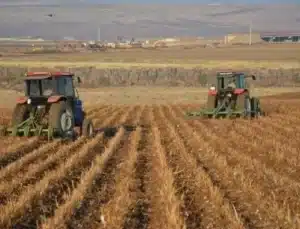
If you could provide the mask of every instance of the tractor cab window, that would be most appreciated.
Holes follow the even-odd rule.
[[[54,91],[53,90],[53,83],[52,78],[47,78],[49,79],[45,79],[41,80],[42,88],[42,95],[45,96],[50,96],[52,95]]]
[[[58,85],[58,93],[62,95],[73,97],[74,95],[74,91],[72,77],[60,77],[57,79]]]
[[[235,84],[235,79],[232,77],[228,77],[224,78],[224,86],[225,88],[233,84]]]
[[[66,91],[65,89],[66,95],[67,96],[73,97],[74,96],[74,92],[73,83],[72,77],[66,77],[65,79]]]
[[[245,78],[244,74],[239,74],[241,75],[237,75],[236,78],[236,82],[237,88],[245,88]]]
[[[235,79],[234,77],[220,77],[218,80],[218,88],[221,89],[227,88],[229,86],[233,83],[236,84]]]
[[[29,80],[28,82],[27,80],[28,91],[28,95],[31,96],[40,96],[40,85],[39,81],[41,80]]]

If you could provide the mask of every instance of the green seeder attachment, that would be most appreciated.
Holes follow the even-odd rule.
[[[259,104],[259,100],[253,97],[252,106],[250,102],[248,109],[237,109],[235,105],[233,100],[227,104],[225,99],[220,105],[213,109],[203,109],[199,111],[191,112],[185,112],[188,117],[194,116],[198,116],[208,118],[233,118],[242,117],[246,118],[255,117],[262,115],[265,113],[261,111]]]
[[[217,111],[217,109],[211,110],[207,110],[203,109],[205,110],[191,112],[187,112],[186,115],[190,117],[193,116],[198,116],[210,118],[220,118],[220,117],[224,118],[239,117],[244,116],[245,112],[244,110],[239,110],[221,111]]]
[[[187,117],[188,116],[197,116],[209,118],[227,118],[236,117],[247,116],[247,113],[245,109],[232,109],[230,105],[226,107],[225,103],[224,101],[221,105],[211,110],[206,109],[200,110],[202,111],[186,112]]]
[[[23,122],[18,125],[8,128],[4,126],[0,126],[0,135],[3,136],[22,136],[26,137],[35,136],[44,136],[48,137],[48,141],[54,137],[54,131],[51,127],[47,127],[44,125],[38,123],[36,118],[33,112],[30,112],[30,117]]]

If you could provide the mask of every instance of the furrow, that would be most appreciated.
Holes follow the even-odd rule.
[[[278,203],[281,208],[286,209],[293,215],[297,214],[300,210],[300,205],[298,200],[300,196],[299,191],[300,187],[300,183],[294,181],[285,174],[279,174],[272,168],[267,167],[264,161],[258,160],[255,152],[264,148],[263,142],[257,149],[249,144],[247,144],[247,138],[238,139],[239,134],[236,134],[235,130],[231,131],[227,131],[225,125],[223,125],[225,131],[214,132],[212,128],[207,128],[206,135],[207,133],[207,140],[210,139],[216,142],[213,147],[217,151],[225,156],[226,156],[227,162],[232,166],[238,164],[244,168],[247,172],[246,177],[254,180],[257,186],[256,189],[268,196],[271,191],[274,200],[278,202]],[[207,127],[198,121],[194,121],[192,125],[194,129],[201,131]],[[217,126],[217,121],[213,121]],[[244,142],[241,146],[240,142]],[[269,148],[267,145],[265,149]],[[241,128],[239,125],[237,128]],[[225,141],[222,139],[228,139]]]
[[[148,183],[149,179],[148,176],[148,172],[150,169],[149,159],[147,154],[148,146],[150,138],[149,129],[146,127],[151,125],[152,121],[149,114],[152,110],[150,106],[145,106],[145,107],[140,117],[141,117],[140,122],[142,127],[141,130],[141,136],[137,146],[137,160],[135,164],[134,178],[135,182],[133,187],[134,193],[134,198],[133,202],[129,207],[123,223],[122,228],[127,229],[144,229],[148,227],[149,219],[149,213],[150,207],[149,203],[150,195],[148,187]]]
[[[125,108],[116,108],[113,113],[113,114],[107,116],[109,117],[106,117],[105,121],[96,119],[96,121],[94,123],[95,127],[105,128],[109,128],[110,126],[111,125],[115,123],[118,119],[120,115],[123,115],[121,114],[125,112],[123,111],[128,109]]]
[[[96,155],[91,166],[87,171],[83,173],[77,186],[72,192],[71,195],[67,196],[67,200],[55,210],[53,217],[47,219],[47,221],[42,224],[41,228],[46,229],[50,229],[54,228],[59,229],[64,229],[68,228],[68,223],[71,217],[75,212],[78,206],[83,200],[88,191],[92,188],[93,183],[97,177],[102,173],[109,159],[112,155],[118,146],[125,132],[124,128],[121,128],[113,139],[109,141],[108,145],[105,150],[101,155]]]
[[[100,216],[101,218],[100,210],[102,205],[110,201],[115,191],[115,175],[122,160],[126,154],[124,154],[124,148],[128,142],[128,132],[125,132],[124,136],[118,145],[118,149],[114,151],[103,168],[102,173],[96,176],[93,182],[93,186],[86,192],[84,196],[76,210],[74,210],[74,213],[70,219],[66,224],[68,228],[93,228],[97,225],[102,222]],[[128,110],[122,114],[124,115],[119,116],[119,120],[126,121],[130,116],[133,110]]]
[[[83,170],[91,165],[91,158],[103,150],[103,134],[100,134],[86,144],[79,150],[76,152],[64,162],[62,162],[56,170],[48,173],[35,185],[27,187],[18,199],[12,199],[0,209],[0,227],[4,228],[21,227],[25,225],[30,225],[31,227],[35,227],[36,223],[42,221],[54,213],[55,206],[61,204],[67,196],[64,190],[74,189],[79,180],[79,178]]]
[[[169,163],[173,169],[176,179],[177,188],[183,196],[184,203],[182,207],[182,212],[186,215],[185,219],[187,228],[246,228],[243,224],[246,220],[244,219],[234,211],[234,205],[226,199],[216,184],[206,172],[205,168],[199,166],[196,159],[190,155],[177,131],[179,127],[174,127],[178,124],[169,114],[167,115],[159,108],[157,120],[160,120],[160,128],[164,137],[164,142]]]
[[[113,229],[117,229],[121,228],[124,222],[128,208],[132,205],[135,198],[134,193],[130,193],[134,190],[134,167],[137,160],[137,146],[140,139],[141,132],[141,128],[139,126],[133,133],[130,137],[130,141],[126,153],[126,157],[119,167],[119,173],[117,173],[115,191],[114,195],[111,200],[102,206],[99,212],[100,220],[102,219],[102,225],[98,226],[107,227]]]
[[[300,157],[297,148],[292,147],[288,141],[283,142],[279,142],[274,139],[274,137],[268,137],[268,132],[273,132],[270,127],[262,128],[252,120],[253,123],[249,123],[252,121],[240,120],[233,121],[231,120],[211,120],[202,122],[194,121],[190,122],[191,126],[198,125],[199,129],[203,128],[203,125],[213,132],[220,139],[218,142],[225,139],[227,143],[233,144],[234,151],[240,150],[244,154],[256,160],[260,160],[263,165],[281,175],[287,179],[295,180],[295,182],[299,182],[299,161]],[[218,128],[222,126],[226,130],[220,131]],[[178,113],[183,111],[176,108],[174,108]],[[239,143],[243,141],[243,145]]]
[[[99,106],[98,104],[98,106],[91,108],[87,110],[86,109],[86,114],[88,118],[94,117],[93,116],[93,115],[100,112],[100,113],[105,112],[110,108],[110,105],[103,105]]]
[[[7,183],[9,181],[19,173],[23,173],[23,175],[26,171],[26,170],[31,163],[35,163],[39,160],[43,160],[49,156],[52,154],[50,153],[57,151],[57,150],[60,145],[60,141],[56,141],[48,143],[35,150],[16,161],[3,168],[0,172],[0,181],[4,179]]]
[[[181,201],[180,196],[177,196],[176,190],[174,186],[174,178],[172,170],[169,167],[167,163],[166,154],[164,148],[161,144],[161,135],[160,130],[154,122],[151,128],[151,132],[152,138],[151,144],[152,146],[149,152],[150,162],[152,165],[150,176],[149,185],[152,194],[150,197],[150,202],[152,207],[152,211],[150,217],[149,228],[156,229],[156,228],[167,229],[181,229],[186,227],[183,215],[181,212]]]
[[[35,164],[28,168],[28,172],[24,174],[14,178],[11,182],[4,181],[0,183],[0,205],[4,204],[10,199],[18,197],[25,187],[36,182],[44,176],[48,172],[55,169],[61,162],[63,160],[67,158],[71,155],[74,154],[74,150],[86,143],[86,139],[82,137],[77,140],[69,145],[65,146],[55,153],[49,156],[46,160],[39,163],[40,164]]]
[[[277,203],[271,198],[262,194],[255,185],[255,181],[248,177],[247,177],[243,166],[236,164],[235,166],[231,166],[227,161],[226,157],[213,150],[212,146],[217,142],[207,142],[202,135],[206,132],[204,131],[197,133],[181,118],[177,118],[170,109],[167,116],[171,117],[179,126],[178,131],[184,140],[190,151],[197,159],[199,164],[203,166],[214,181],[224,191],[226,195],[235,206],[237,212],[241,214],[244,218],[248,220],[247,224],[252,228],[284,228],[299,228],[299,222],[297,217],[290,216],[286,210],[279,207]],[[200,148],[199,144],[203,145]]]
[[[33,137],[33,138],[28,139],[28,141],[21,142],[20,144],[12,145],[7,148],[5,154],[4,152],[0,154],[0,169],[17,160],[23,156],[29,153],[33,150],[40,146],[43,143],[37,137]]]

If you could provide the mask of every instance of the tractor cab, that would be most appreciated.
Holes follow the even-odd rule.
[[[57,72],[53,73],[43,72],[28,72],[24,80],[25,82],[25,97],[30,98],[32,102],[42,103],[43,100],[45,103],[64,97],[67,99],[72,99],[78,96],[74,87],[73,79],[74,75],[72,73],[64,72]],[[77,76],[77,78],[80,83],[80,78]],[[20,103],[23,101],[19,101]]]
[[[244,89],[245,87],[245,74],[243,73],[225,72],[221,72],[217,73],[217,86],[218,90],[233,88],[231,85],[234,85],[234,90],[235,88]]]
[[[218,72],[217,75],[216,80],[217,78],[217,88],[214,86],[213,86],[209,89],[215,91],[234,91],[234,89],[240,89],[236,91],[242,92],[244,90],[242,89],[247,89],[247,85],[246,78],[250,77],[248,75],[247,77],[244,73],[230,72]],[[256,81],[256,77],[251,75],[252,79]]]

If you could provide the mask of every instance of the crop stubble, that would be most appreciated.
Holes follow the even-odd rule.
[[[269,98],[264,101],[270,116],[253,121],[243,120],[185,120],[183,113],[188,108],[195,108],[195,104],[185,105],[97,105],[88,109],[88,116],[95,120],[95,125],[101,132],[93,139],[80,138],[73,142],[56,141],[47,143],[35,138],[21,140],[17,138],[1,139],[0,170],[0,228],[93,228],[179,228],[231,228],[235,229],[248,228],[282,228],[291,229],[300,227],[299,220],[300,206],[298,202],[300,185],[299,172],[299,144],[297,139],[300,134],[298,125],[300,114],[297,100],[288,100],[282,105],[283,98]]]

